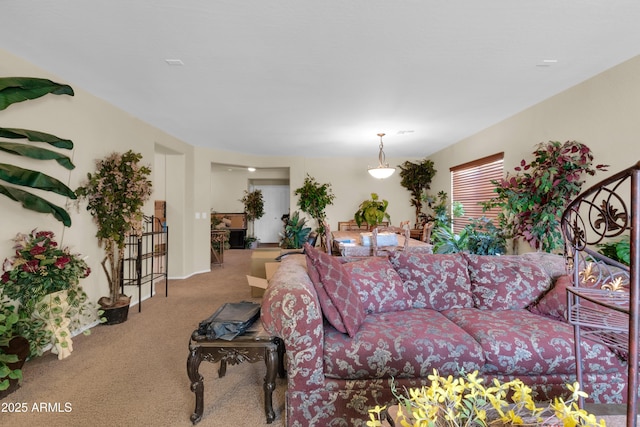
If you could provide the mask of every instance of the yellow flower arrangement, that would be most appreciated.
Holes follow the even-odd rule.
[[[581,391],[577,382],[566,387],[572,394],[571,398],[565,402],[562,398],[556,398],[544,407],[537,405],[532,396],[532,390],[518,379],[504,383],[494,380],[491,386],[483,386],[483,379],[478,377],[478,370],[471,373],[463,373],[457,378],[440,376],[436,370],[428,378],[432,383],[428,386],[408,389],[407,396],[398,393],[396,387],[391,389],[398,402],[398,411],[395,423],[403,427],[457,427],[514,425],[527,426],[605,426],[605,420],[597,421],[595,416],[580,408],[577,403],[577,398],[588,396],[585,392]],[[382,416],[387,406],[377,406],[369,411],[369,421],[365,424],[369,427],[382,427]]]

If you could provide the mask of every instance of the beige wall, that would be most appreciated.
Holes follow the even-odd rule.
[[[390,202],[389,211],[393,223],[415,218],[409,202],[409,192],[401,186],[398,173],[383,181],[373,179],[366,172],[367,166],[377,159],[377,145],[372,142],[371,151],[361,158],[260,157],[192,146],[146,124],[75,86],[0,49],[0,76],[38,76],[70,84],[76,92],[75,97],[49,95],[40,99],[14,105],[0,113],[3,126],[22,127],[48,132],[73,140],[76,146],[71,154],[77,168],[70,172],[54,165],[36,166],[76,189],[87,172],[93,171],[93,160],[113,151],[125,151],[130,148],[140,152],[153,170],[154,194],[151,199],[166,200],[170,234],[169,257],[170,276],[178,278],[209,270],[209,218],[203,214],[213,209],[234,211],[242,208],[238,201],[252,176],[226,177],[212,174],[212,163],[253,166],[260,168],[283,168],[288,170],[291,192],[291,209],[296,210],[297,197],[292,194],[302,184],[307,173],[321,183],[330,182],[336,198],[335,203],[326,210],[330,224],[335,227],[338,221],[350,219],[360,203],[374,191]],[[598,162],[611,164],[612,172],[628,166],[640,159],[637,137],[640,133],[640,123],[636,118],[640,105],[640,57],[625,63],[431,156],[437,170],[432,191],[449,190],[449,167],[504,150],[506,169],[510,170],[520,159],[529,155],[535,143],[552,139],[576,139],[592,147]],[[96,299],[107,292],[106,282],[99,263],[103,256],[94,239],[95,229],[87,212],[71,210],[73,226],[66,229],[52,217],[31,212],[1,196],[2,220],[0,230],[0,255],[3,259],[11,254],[11,238],[18,232],[27,232],[35,228],[54,231],[63,245],[88,256],[93,274],[82,283],[90,296]],[[0,160],[35,168],[28,162],[0,153]],[[390,164],[397,165],[409,159],[387,157]],[[67,202],[54,196],[48,198],[62,206]],[[150,202],[145,213],[153,214],[153,206]]]
[[[637,116],[640,111],[640,55],[542,102],[430,156],[439,172],[435,177],[433,188],[450,192],[450,174],[446,172],[453,166],[503,151],[505,171],[512,172],[522,158],[531,160],[535,145],[540,142],[555,140],[561,141],[576,140],[589,146],[593,152],[595,163],[610,164],[609,171],[588,178],[583,189],[620,170],[633,165],[640,159],[640,121]]]

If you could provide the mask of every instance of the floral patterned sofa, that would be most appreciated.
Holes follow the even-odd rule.
[[[288,382],[286,412],[287,426],[356,426],[366,424],[368,409],[393,402],[390,384],[396,382],[399,390],[424,384],[435,368],[443,375],[479,370],[485,381],[520,379],[532,388],[541,401],[567,392],[564,384],[575,381],[573,327],[565,321],[567,277],[563,258],[556,255],[534,253],[515,256],[440,255],[399,252],[386,257],[373,257],[348,263],[307,246],[305,254],[286,257],[271,280],[262,302],[262,321],[268,331],[284,340],[286,346]],[[621,403],[626,391],[626,366],[617,354],[604,345],[584,340],[582,344],[586,380],[583,386],[595,403]]]

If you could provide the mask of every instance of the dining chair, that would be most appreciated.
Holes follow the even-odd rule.
[[[422,233],[421,237],[421,241],[425,242],[426,243],[431,243],[431,233],[435,223],[433,222],[428,222],[424,224]]]
[[[410,234],[409,228],[402,228],[394,226],[377,226],[372,231],[371,245],[372,249],[372,256],[387,256],[391,253],[398,251],[407,251],[409,246]],[[378,234],[382,232],[392,232],[404,237],[404,241],[403,245],[378,247],[377,240]]]

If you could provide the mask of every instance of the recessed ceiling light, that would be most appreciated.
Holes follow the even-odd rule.
[[[398,135],[402,135],[412,133],[414,133],[414,130],[402,130],[397,132]]]
[[[559,61],[556,59],[545,59],[544,58],[543,63],[556,63]]]
[[[175,66],[180,66],[184,65],[183,61],[179,59],[166,59],[165,61],[168,65]]]
[[[257,169],[253,167],[249,167],[246,169],[250,172],[255,172],[256,170]]]

